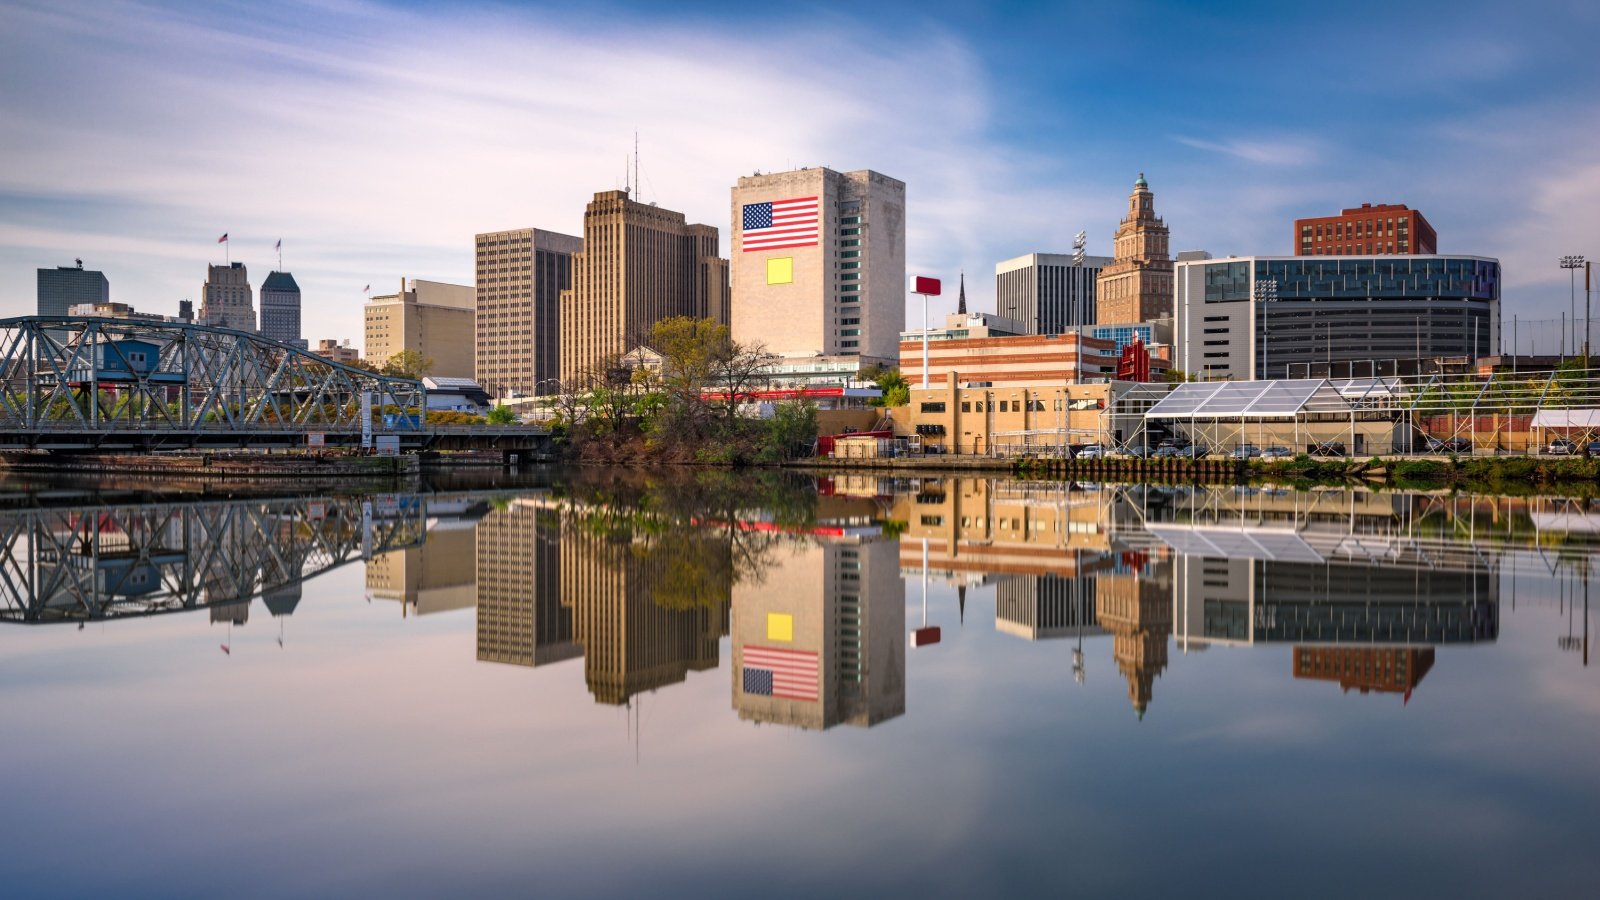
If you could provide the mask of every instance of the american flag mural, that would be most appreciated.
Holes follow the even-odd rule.
[[[812,246],[817,245],[819,240],[819,204],[817,196],[747,204],[743,205],[741,228],[743,252]]]
[[[817,701],[819,692],[819,671],[818,654],[811,652],[746,645],[743,649],[742,662],[742,681],[744,693],[807,701]]]

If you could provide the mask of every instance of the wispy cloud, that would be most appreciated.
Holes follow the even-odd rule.
[[[1176,136],[1175,141],[1188,147],[1238,158],[1250,162],[1276,166],[1306,166],[1318,162],[1323,156],[1318,142],[1307,138],[1293,138],[1215,141],[1185,136]]]

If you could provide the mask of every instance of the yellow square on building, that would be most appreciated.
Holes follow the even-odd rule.
[[[780,257],[778,258],[768,258],[767,263],[767,285],[784,284],[789,284],[793,282],[793,257]]]
[[[793,616],[789,614],[769,613],[767,617],[767,639],[771,641],[792,642],[793,638]]]

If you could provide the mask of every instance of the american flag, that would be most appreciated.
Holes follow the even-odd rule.
[[[742,206],[742,250],[746,252],[817,245],[819,237],[818,197],[807,197],[748,204]]]
[[[772,696],[787,699],[813,701],[818,699],[819,666],[817,653],[746,645],[743,650],[743,689],[745,693]]]

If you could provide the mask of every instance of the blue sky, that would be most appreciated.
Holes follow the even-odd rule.
[[[952,277],[964,267],[976,306],[992,301],[994,262],[1023,252],[1064,250],[1081,228],[1093,253],[1106,253],[1134,176],[1146,171],[1177,249],[1204,248],[1216,254],[1290,253],[1291,220],[1365,202],[1402,202],[1424,211],[1439,232],[1441,250],[1502,258],[1507,318],[1552,319],[1568,306],[1568,282],[1555,260],[1566,253],[1600,254],[1600,62],[1600,6],[1592,3],[1284,3],[910,4],[576,4],[307,2],[175,4],[0,2],[0,314],[32,311],[35,269],[81,258],[110,277],[113,297],[157,313],[196,297],[223,231],[258,285],[283,237],[286,263],[306,292],[306,337],[359,337],[363,285],[388,293],[402,276],[471,282],[474,232],[532,225],[576,234],[589,195],[618,186],[635,129],[641,133],[644,197],[727,231],[730,187],[738,175],[805,165],[876,169],[908,182],[908,257],[914,270]]]

